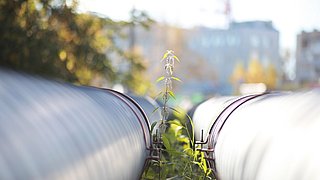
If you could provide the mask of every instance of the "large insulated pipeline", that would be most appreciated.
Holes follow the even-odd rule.
[[[302,179],[311,180],[320,179],[320,173],[319,169],[320,165],[320,108],[319,104],[320,100],[320,89],[306,92],[294,93],[272,93],[237,97],[215,98],[208,101],[199,106],[194,115],[195,133],[195,137],[199,144],[202,144],[202,151],[206,152],[209,165],[214,169],[217,179],[228,180],[271,180]]]
[[[155,111],[159,106],[159,104],[153,99],[147,96],[141,97],[143,96],[130,95],[129,96],[137,102],[141,107],[144,111],[148,118],[150,123],[151,124],[157,121],[159,121],[161,120],[161,116],[160,111]]]
[[[138,179],[142,172],[145,161],[149,154],[148,148],[151,142],[149,131],[150,125],[144,112],[138,104],[127,96],[111,90],[105,90],[89,87],[80,87],[32,77],[6,70],[0,69],[0,179],[69,179],[79,180],[84,179]]]

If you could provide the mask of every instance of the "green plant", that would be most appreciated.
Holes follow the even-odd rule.
[[[190,117],[180,109],[168,106],[168,102],[170,98],[175,99],[175,95],[172,89],[172,82],[177,81],[181,82],[181,80],[173,75],[175,61],[181,62],[180,61],[177,56],[174,55],[172,50],[168,50],[164,55],[162,59],[164,63],[165,75],[158,78],[157,82],[164,82],[164,89],[159,94],[157,98],[161,98],[163,102],[163,106],[155,109],[155,111],[160,110],[161,112],[161,120],[152,124],[150,133],[154,132],[153,129],[156,129],[156,133],[152,135],[154,143],[152,149],[155,150],[158,160],[151,160],[144,173],[141,179],[211,179],[211,170],[207,166],[206,161],[204,157],[204,153],[196,150],[194,146],[193,129],[193,125]],[[169,119],[169,113],[174,114],[175,119]]]

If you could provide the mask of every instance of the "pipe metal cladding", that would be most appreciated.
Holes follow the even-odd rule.
[[[154,122],[161,120],[161,116],[160,111],[155,111],[155,109],[159,107],[159,105],[156,101],[151,98],[147,96],[144,97],[140,96],[130,95],[130,97],[136,101],[139,104],[146,114],[149,120],[150,124],[152,124]]]
[[[160,106],[156,101],[149,97],[145,97],[130,95],[142,108],[145,112],[149,120],[151,126],[154,122],[158,122],[162,119],[161,118],[160,110],[155,111],[157,107],[158,109]],[[153,130],[152,134],[156,134],[156,132],[159,127],[159,123],[157,123],[153,129]]]
[[[212,150],[208,152],[208,156],[216,159],[213,161],[208,161],[216,171],[218,179],[227,180],[287,180],[313,180],[320,179],[320,173],[319,169],[320,165],[320,108],[319,104],[320,100],[320,89],[315,89],[307,92],[293,93],[275,93],[260,95],[247,96],[234,99],[228,102],[223,100],[219,102],[219,98],[215,105],[208,103],[202,107],[196,110],[194,118],[195,132],[199,133],[203,127],[205,132],[210,132],[203,136],[206,142],[205,147]],[[197,125],[202,121],[196,114],[208,114],[213,120],[205,125]],[[221,113],[209,114],[212,111],[219,111]],[[220,122],[221,126],[214,122]]]
[[[144,164],[149,152],[146,148],[150,146],[149,124],[143,111],[131,99],[124,95],[110,90],[104,90],[88,87],[79,87],[46,80],[12,72],[7,70],[0,69],[0,179],[78,179],[138,179],[142,173]]]

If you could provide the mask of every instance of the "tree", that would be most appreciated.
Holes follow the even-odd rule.
[[[127,71],[122,74],[118,72],[117,75],[119,78],[120,83],[125,85],[128,89],[134,92],[139,95],[145,95],[149,91],[153,91],[153,86],[151,83],[149,78],[145,75],[145,71],[147,67],[147,63],[141,54],[142,54],[140,47],[136,43],[136,32],[137,28],[141,27],[148,30],[150,26],[154,21],[148,17],[148,15],[144,12],[138,11],[133,8],[130,13],[131,16],[130,21],[125,23],[126,28],[129,28],[129,47],[128,51],[120,53],[122,59],[126,59],[127,64],[129,67]]]
[[[126,85],[127,88],[139,95],[145,95],[148,91],[153,91],[152,86],[153,86],[150,81],[149,77],[146,76],[144,71],[146,67],[146,64],[144,59],[142,58],[141,53],[137,45],[135,47],[123,55],[127,60],[128,58],[129,70],[120,75],[118,75],[122,77],[121,83]]]
[[[246,76],[246,82],[249,83],[260,83],[265,81],[265,76],[264,69],[262,65],[258,59],[251,59],[248,65],[248,68]]]
[[[112,82],[116,80],[117,77],[110,59],[118,56],[130,62],[132,68],[138,69],[142,72],[145,67],[135,61],[140,56],[128,56],[126,51],[116,45],[115,41],[124,37],[120,29],[129,26],[131,22],[116,22],[111,19],[92,14],[80,14],[76,12],[77,2],[78,1],[74,0],[68,5],[65,0],[0,0],[0,66],[8,67],[14,69],[28,72],[81,84],[90,84],[93,78],[98,77],[103,77]],[[145,14],[133,20],[137,24],[146,24],[150,21]]]
[[[237,86],[240,83],[246,82],[245,81],[246,72],[243,64],[244,63],[238,62],[235,67],[231,76],[231,83]]]
[[[277,82],[277,72],[273,64],[269,64],[266,69],[266,77],[265,81],[266,85],[269,90],[274,90],[276,88]]]

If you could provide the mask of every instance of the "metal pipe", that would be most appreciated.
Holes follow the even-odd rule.
[[[192,118],[194,125],[195,140],[198,141],[206,141],[208,138],[210,128],[207,127],[212,127],[213,123],[215,122],[216,118],[225,107],[226,107],[236,99],[235,97],[229,97],[215,97],[208,100],[200,104],[199,104],[194,113]]]
[[[139,104],[146,114],[149,120],[150,124],[152,124],[154,122],[161,120],[161,116],[160,111],[155,111],[156,109],[157,108],[161,106],[153,99],[147,96],[144,97],[132,95],[128,95],[132,98]]]
[[[149,131],[149,124],[145,115],[139,106],[133,102],[131,98],[118,92],[88,87],[80,87],[42,79],[6,70],[0,69],[0,179],[109,179],[139,179],[145,162],[149,154],[148,148],[151,142]]]
[[[216,173],[218,179],[260,180],[269,179],[275,180],[292,179],[305,179],[307,180],[320,179],[320,174],[318,170],[320,166],[320,142],[318,139],[320,136],[320,106],[317,105],[320,101],[320,90],[316,89],[307,92],[295,93],[275,93],[242,97],[235,100],[226,107],[220,107],[225,103],[217,103],[217,106],[209,106],[203,107],[195,112],[204,114],[210,111],[220,110],[219,115],[210,116],[217,122],[224,122],[222,127],[217,123],[206,126],[207,131],[215,128],[220,130],[208,134],[208,141],[205,145],[207,149],[212,148],[212,151],[207,151],[208,161]],[[197,124],[201,121],[198,117],[194,116],[195,130],[199,132]]]

